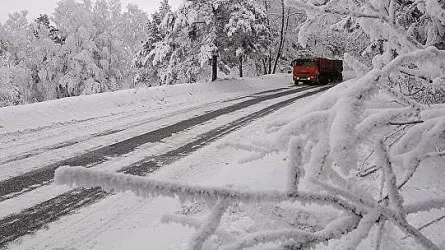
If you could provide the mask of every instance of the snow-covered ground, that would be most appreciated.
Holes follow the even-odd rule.
[[[84,152],[130,138],[154,129],[217,109],[225,107],[252,97],[251,94],[282,88],[292,87],[290,75],[278,75],[259,78],[225,79],[212,83],[168,86],[121,91],[89,96],[83,96],[21,106],[0,108],[0,157],[1,167],[0,181]],[[48,246],[55,247],[82,249],[90,243],[84,236],[88,235],[95,241],[95,234],[108,228],[104,223],[118,223],[119,219],[113,220],[114,216],[133,216],[129,209],[134,209],[134,202],[145,206],[146,201],[130,196],[115,195],[71,217],[64,218],[54,224],[54,230],[44,230],[19,241],[19,245],[12,245],[11,249],[42,249]],[[51,184],[21,195],[13,199],[6,200],[0,203],[0,218],[15,213],[68,191],[70,188]],[[131,154],[96,167],[114,171],[148,154],[154,154],[175,146],[193,138],[197,131],[188,131],[178,139],[176,135],[174,141],[164,140],[164,146],[154,147],[150,145],[140,148]],[[272,103],[266,101],[257,107],[219,118],[200,126],[197,132],[201,133],[219,124],[224,124],[248,112],[252,112]],[[51,238],[62,236],[62,240],[53,242],[43,236],[42,246],[38,244],[41,232]],[[102,222],[94,223],[95,219],[82,219],[83,225],[76,217],[87,218],[92,210]],[[168,207],[149,202],[160,214]],[[155,225],[159,223],[159,217],[149,215]],[[71,232],[55,233],[65,226]],[[184,170],[169,173],[171,179]],[[119,202],[129,198],[124,207]],[[205,180],[202,174],[193,178]],[[185,173],[180,179],[184,181],[188,179]],[[108,202],[117,200],[118,204],[112,205]],[[104,243],[106,248],[111,239],[107,239]],[[107,219],[100,219],[101,216],[112,216]],[[102,207],[101,211],[94,210],[97,206]],[[73,236],[71,241],[66,239],[68,235]],[[77,221],[64,223],[65,219]],[[108,204],[106,209],[101,205]],[[77,238],[74,232],[80,233]],[[104,213],[102,209],[109,211]],[[29,237],[30,243],[26,243]]]
[[[239,80],[222,80],[214,83],[168,86],[154,88],[122,91],[91,96],[85,96],[17,107],[0,108],[0,163],[0,180],[34,169],[27,164],[26,159],[21,159],[21,164],[13,167],[8,161],[24,154],[44,154],[45,148],[51,148],[71,140],[84,140],[83,144],[67,150],[40,157],[37,165],[47,164],[61,158],[73,155],[137,135],[158,126],[187,118],[190,114],[197,115],[234,103],[254,93],[291,86],[289,74]],[[208,206],[203,203],[181,203],[175,198],[140,198],[129,192],[113,195],[61,219],[34,234],[26,236],[8,246],[12,249],[182,249],[186,247],[191,236],[196,230],[176,223],[161,223],[161,217],[167,214],[192,215],[198,219],[208,215]],[[273,130],[274,125],[297,118],[325,95],[318,94],[297,101],[291,105],[234,132],[186,157],[151,174],[150,178],[197,185],[235,188],[239,190],[285,190],[287,186],[288,165],[286,152],[263,155],[258,146],[275,142],[277,135]],[[226,231],[238,235],[254,231],[260,228],[277,229],[303,227],[310,231],[322,228],[337,215],[332,209],[316,205],[307,206],[303,211],[301,204],[277,204],[267,203],[259,205],[242,205],[231,208],[222,219],[222,228]],[[416,201],[427,195],[441,198],[445,192],[443,161],[429,162],[434,167],[420,173],[404,191],[407,201]],[[0,203],[0,217],[46,199],[53,195],[63,193],[71,188],[64,186],[59,186],[52,184],[15,198]],[[441,222],[427,228],[427,235],[439,245],[444,246],[443,231],[445,224]],[[443,209],[418,214],[409,219],[419,226],[428,219],[434,218],[443,213]],[[393,249],[414,249],[418,247],[408,240],[404,246],[396,245]],[[93,135],[121,129],[123,131],[94,139]],[[123,160],[113,162],[115,167],[104,166],[103,170],[116,171]],[[235,118],[226,116],[213,123],[223,124]],[[152,149],[141,147],[134,157],[145,154]],[[193,131],[184,134],[184,141],[194,136]],[[344,84],[327,92],[341,92]],[[327,248],[332,250],[337,243],[332,241]],[[172,145],[179,142],[166,140],[166,144]]]
[[[291,85],[288,75],[239,80],[223,80],[213,83],[168,86],[121,91],[90,96],[82,96],[28,105],[4,108],[0,109],[0,167],[0,180],[26,172],[52,162],[59,161],[86,151],[101,147],[139,135],[151,130],[220,108],[226,107],[246,98],[251,94],[278,88],[286,88]],[[39,154],[38,159],[30,157]]]

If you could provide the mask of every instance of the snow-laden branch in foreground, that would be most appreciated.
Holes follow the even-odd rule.
[[[145,197],[155,197],[159,196],[178,197],[180,200],[193,202],[199,200],[212,201],[228,199],[232,201],[246,203],[275,202],[279,203],[284,201],[293,202],[297,201],[309,204],[327,205],[332,206],[347,212],[352,215],[361,216],[367,213],[367,211],[338,197],[322,194],[316,194],[304,192],[259,191],[242,191],[219,187],[208,187],[193,185],[181,184],[172,182],[149,179],[144,177],[134,176],[118,173],[110,173],[82,167],[70,167],[64,166],[57,169],[55,173],[55,180],[58,185],[66,185],[88,187],[94,187],[101,186],[104,190],[109,191],[125,192],[129,191],[138,196]]]
[[[359,12],[348,9],[338,10],[332,7],[334,6],[314,6],[316,5],[306,3],[300,0],[286,0],[286,4],[295,8],[304,10],[309,13],[312,13],[312,15],[327,14],[343,16],[347,16],[355,18],[373,19],[378,20],[385,24],[386,24],[386,28],[390,30],[392,34],[396,34],[399,36],[399,40],[405,42],[407,47],[411,48],[411,51],[424,48],[425,46],[416,41],[413,37],[406,35],[406,32],[399,27],[388,18],[386,13],[380,13],[373,9],[368,11],[372,13]],[[366,7],[370,7],[367,4]]]
[[[445,60],[445,52],[434,47],[424,49],[405,54],[401,54],[381,68],[376,68],[349,85],[345,83],[339,86],[345,87],[341,93],[332,91],[317,102],[312,103],[299,118],[282,126],[277,141],[280,150],[288,150],[288,160],[296,162],[293,155],[302,155],[302,159],[311,159],[311,164],[305,164],[301,171],[307,173],[302,179],[303,183],[314,178],[319,178],[319,182],[311,182],[320,185],[328,195],[342,198],[367,211],[366,216],[372,211],[377,211],[381,214],[369,217],[371,222],[374,217],[376,223],[388,220],[403,232],[413,237],[418,244],[423,246],[427,249],[438,249],[434,243],[413,226],[405,219],[407,211],[403,208],[403,197],[399,191],[411,178],[422,160],[428,157],[436,157],[442,155],[441,149],[436,149],[437,153],[432,153],[434,143],[441,140],[445,127],[444,112],[435,111],[428,115],[423,115],[433,108],[415,102],[396,92],[388,86],[388,80],[402,65],[435,63],[440,67]],[[393,209],[387,207],[378,200],[374,200],[373,195],[355,195],[363,190],[360,185],[356,186],[354,180],[350,178],[350,171],[359,167],[358,155],[363,148],[370,147],[374,153],[374,163],[382,171],[384,183],[388,192],[384,200],[389,202]],[[382,89],[392,95],[399,101],[397,105],[386,109],[373,109],[367,108],[367,103]],[[399,131],[403,135],[387,148],[382,143],[376,148],[373,142],[385,139],[384,134],[374,136],[378,133],[385,133],[393,131],[391,126],[401,124],[394,121],[416,122],[407,126],[405,131]],[[416,208],[409,209],[425,209],[442,205],[433,201]],[[299,183],[295,176],[299,169],[291,169],[289,183]],[[405,171],[405,178],[396,178],[395,169]],[[348,189],[344,190],[327,187],[331,185]],[[357,236],[352,245],[356,245],[360,243]],[[290,164],[294,168],[300,164]],[[312,161],[314,155],[317,161]],[[345,179],[342,184],[341,178]]]
[[[273,242],[278,242],[283,243],[293,239],[294,249],[304,249],[312,245],[332,239],[340,238],[340,237],[356,228],[359,222],[359,218],[354,216],[352,217],[343,217],[332,222],[326,226],[323,230],[314,233],[304,232],[306,231],[288,229],[284,230],[278,230],[251,234],[246,236],[237,242],[234,243],[223,248],[225,250],[239,250],[258,245]]]
[[[380,216],[384,216],[384,218],[390,221],[402,231],[413,237],[417,242],[419,244],[423,246],[427,249],[438,249],[438,247],[430,240],[420,233],[420,231],[416,229],[405,220],[405,212],[402,212],[404,216],[400,216],[402,208],[395,211],[362,197],[358,197],[354,194],[348,192],[322,182],[315,179],[311,179],[312,182],[323,187],[330,192],[340,196],[346,197],[358,204],[362,204],[368,207],[370,212],[364,216],[360,223],[363,227],[358,228],[369,228],[363,225],[369,225],[373,217],[374,221],[374,224],[378,222]],[[411,209],[426,209],[431,206],[438,207],[440,201],[432,201],[424,204],[417,204]],[[355,237],[353,234],[351,241],[351,245],[359,244],[359,236]],[[368,229],[356,229],[360,231],[365,230],[360,233],[354,233],[356,234],[367,235],[366,230]],[[394,182],[390,188],[396,189]],[[385,175],[389,172],[385,171]],[[385,183],[389,180],[385,179]],[[355,248],[347,248],[351,250]],[[395,195],[393,195],[393,200]]]

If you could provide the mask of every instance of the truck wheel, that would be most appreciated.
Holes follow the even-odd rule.
[[[328,77],[324,76],[320,76],[318,84],[319,83],[321,85],[326,85],[328,82]]]

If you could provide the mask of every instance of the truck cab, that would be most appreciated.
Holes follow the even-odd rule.
[[[319,73],[318,71],[318,67],[315,60],[313,59],[308,58],[306,59],[299,59],[293,60],[291,66],[292,66],[293,80],[296,85],[301,82],[301,83],[310,82],[318,82],[318,77]]]
[[[300,83],[315,84],[327,84],[331,82],[341,82],[343,79],[342,75],[343,67],[343,60],[338,60],[315,57],[313,58],[301,58],[293,60],[291,64],[292,68],[293,80],[296,85]]]

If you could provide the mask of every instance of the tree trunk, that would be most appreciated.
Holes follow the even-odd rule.
[[[243,77],[243,57],[242,54],[239,58],[239,77]]]
[[[284,0],[281,0],[282,8],[282,15],[280,37],[280,41],[277,54],[275,61],[274,66],[272,73],[275,75],[278,62],[281,56],[284,43],[284,38],[285,20],[285,5]]]
[[[260,59],[262,60],[263,67],[264,73],[265,76],[267,73],[267,59],[265,58]]]
[[[270,74],[272,71],[272,51],[270,47],[269,47],[268,51],[268,55],[266,57],[263,61],[264,71],[264,75]],[[270,18],[268,13],[267,18],[267,26],[269,30],[268,35],[270,42],[272,39],[272,35],[271,37],[272,32],[271,27],[271,23]],[[267,14],[268,12],[269,14],[270,6],[270,5],[267,0],[264,0],[263,3]]]
[[[212,81],[216,81],[217,79],[217,55],[213,55],[212,58]]]

